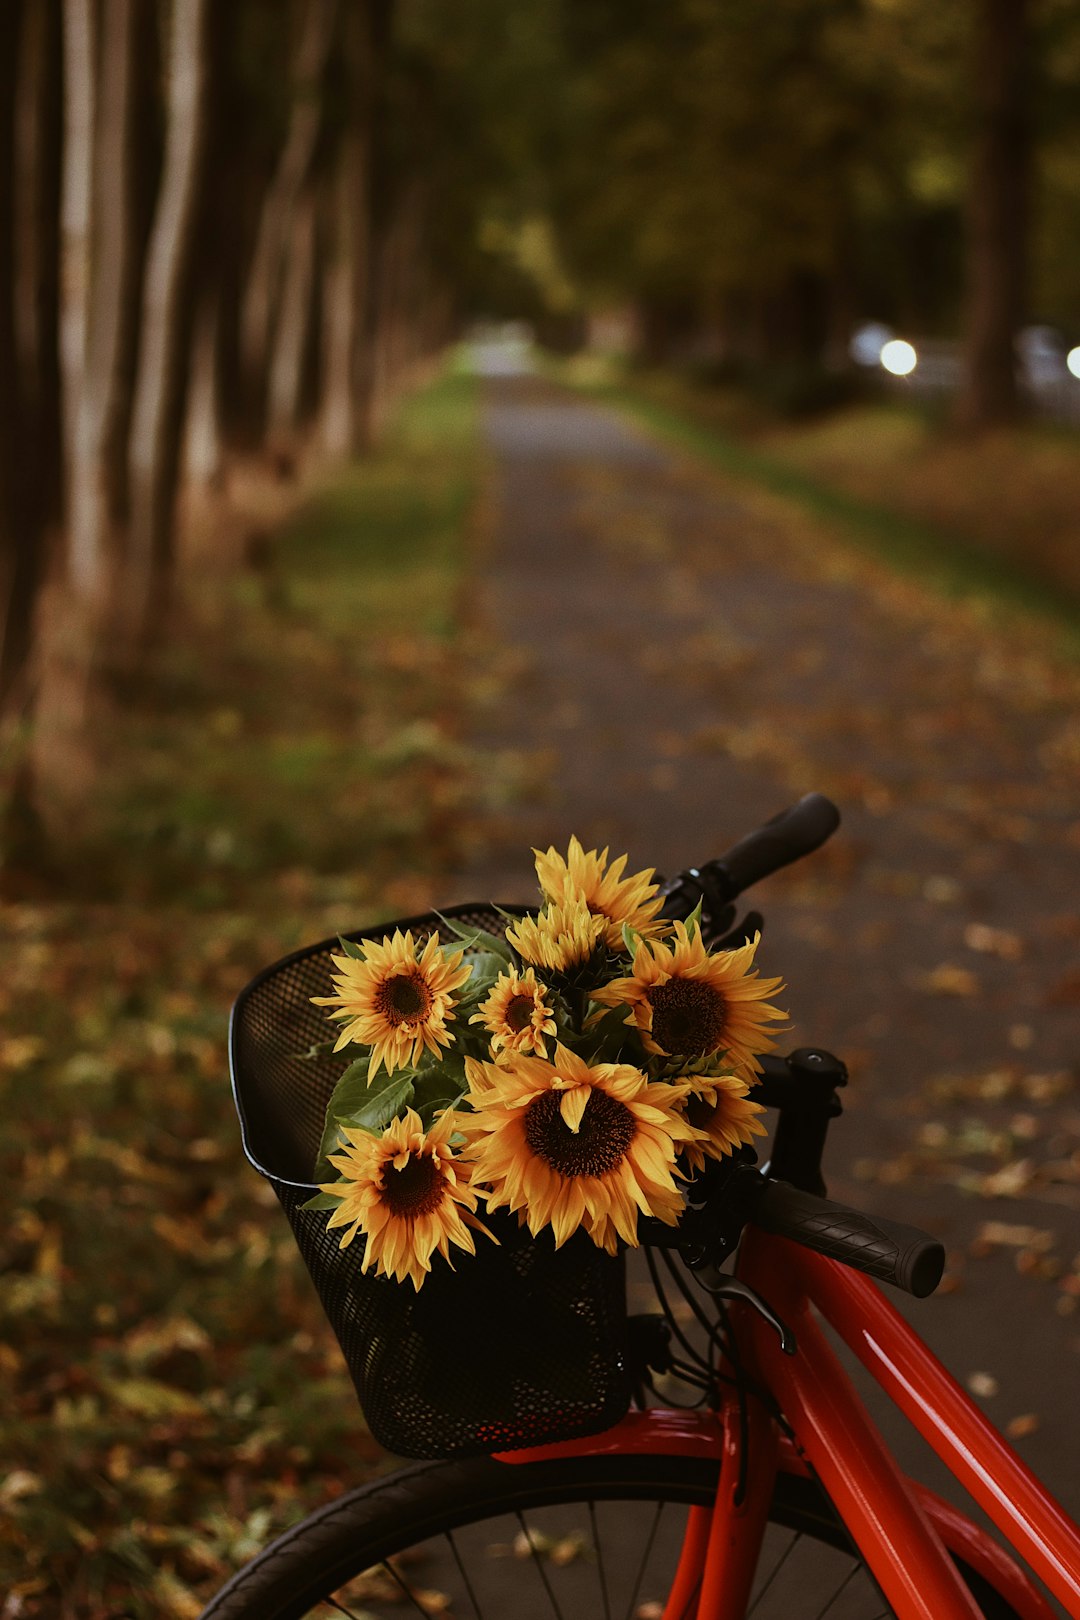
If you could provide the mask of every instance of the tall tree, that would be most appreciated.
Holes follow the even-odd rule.
[[[11,81],[0,93],[4,122],[0,142],[0,262],[0,374],[3,378],[0,417],[4,422],[0,499],[0,712],[11,702],[26,711],[30,698],[27,680],[39,594],[45,573],[49,533],[56,528],[61,513],[60,382],[58,342],[61,74],[59,5],[50,0],[34,0],[5,9],[4,26],[9,36],[0,46]]]
[[[196,239],[208,108],[208,24],[210,0],[174,0],[166,59],[166,140],[163,167],[144,276],[138,364],[129,443],[130,513],[128,565],[136,635],[146,648],[160,630],[172,583],[174,511],[193,312],[193,250]]]
[[[1030,42],[1028,0],[979,0],[976,16],[975,73],[976,128],[968,212],[968,283],[963,380],[954,411],[958,425],[979,429],[1016,420],[1021,404],[1017,373],[1016,337],[1026,313],[1031,175]]]
[[[387,132],[378,117],[386,104],[386,78],[391,37],[392,0],[359,0],[344,13],[341,58],[333,88],[341,109],[339,137],[327,211],[329,225],[323,278],[322,391],[320,409],[320,434],[325,451],[334,456],[350,455],[365,445],[370,432],[369,405],[373,372],[372,342],[378,293],[375,266],[379,258],[377,192]]]
[[[102,0],[100,38],[93,55],[97,68],[92,97],[94,130],[89,294],[81,276],[65,288],[65,335],[73,345],[80,330],[84,339],[82,358],[70,354],[66,380],[78,380],[70,471],[68,574],[76,598],[103,613],[114,589],[119,531],[127,506],[126,431],[130,400],[130,356],[137,338],[139,249],[134,186],[140,0]],[[83,126],[88,90],[81,75],[68,75],[69,139],[65,146],[64,207],[85,184],[85,156],[70,138],[70,130]],[[88,48],[89,36],[78,0],[68,0],[65,12],[67,64]]]
[[[281,299],[271,352],[268,375],[267,438],[271,449],[284,451],[291,448],[298,434],[303,406],[304,385],[315,310],[317,237],[317,199],[314,186],[308,185],[297,201],[289,241]]]
[[[64,133],[63,140],[61,278],[64,290],[61,318],[61,360],[63,380],[65,466],[71,468],[75,455],[76,425],[79,415],[83,368],[86,362],[91,272],[91,237],[95,142],[96,46],[96,10],[92,0],[63,0]]]
[[[324,115],[324,75],[335,33],[338,0],[303,0],[292,77],[292,94],[286,134],[274,176],[265,195],[241,312],[240,327],[240,356],[250,396],[261,406],[265,399],[277,324],[290,274],[303,274],[303,265],[290,264],[296,212],[308,188]],[[352,14],[364,11],[363,0],[352,0],[347,9],[346,28],[353,27]]]

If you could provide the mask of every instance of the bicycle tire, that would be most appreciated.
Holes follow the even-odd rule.
[[[280,1537],[230,1580],[205,1609],[201,1620],[302,1620],[306,1616],[354,1615],[365,1620],[411,1614],[491,1620],[511,1609],[516,1620],[579,1620],[588,1614],[610,1620],[658,1614],[681,1539],[681,1506],[712,1503],[717,1483],[716,1461],[682,1456],[625,1454],[566,1458],[542,1463],[509,1466],[486,1458],[447,1463],[420,1463],[358,1489],[321,1508]],[[785,1620],[828,1614],[828,1620],[883,1620],[892,1613],[867,1573],[825,1495],[811,1479],[779,1475],[752,1608],[755,1620],[783,1614]],[[1015,1609],[983,1578],[957,1558],[957,1565],[987,1620],[1018,1620]],[[495,1543],[508,1551],[493,1558],[490,1537],[514,1526],[521,1580],[510,1574],[515,1541]],[[606,1566],[598,1530],[601,1509],[619,1541]],[[587,1526],[585,1541],[571,1543],[568,1521]],[[662,1540],[658,1526],[669,1507],[674,1511]],[[340,1594],[368,1571],[358,1594]],[[642,1516],[642,1533],[628,1522],[630,1512]],[[464,1600],[455,1604],[447,1575]],[[566,1579],[574,1565],[577,1592]],[[538,1539],[562,1533],[562,1543]],[[558,1562],[558,1547],[574,1554]],[[644,1533],[647,1544],[636,1571]],[[332,1608],[320,1605],[338,1593]]]

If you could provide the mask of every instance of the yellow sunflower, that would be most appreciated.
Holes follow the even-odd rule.
[[[418,1291],[431,1267],[431,1258],[437,1250],[450,1262],[450,1243],[473,1255],[475,1247],[469,1226],[487,1232],[474,1213],[478,1196],[471,1184],[468,1168],[450,1149],[449,1139],[458,1126],[457,1116],[448,1109],[426,1134],[419,1116],[411,1109],[392,1122],[380,1136],[344,1126],[348,1147],[329,1157],[344,1179],[321,1186],[320,1190],[341,1200],[328,1220],[328,1228],[347,1228],[339,1243],[344,1250],[359,1232],[365,1236],[365,1248],[361,1269],[404,1282],[408,1277]]]
[[[749,1099],[747,1082],[734,1074],[712,1076],[696,1075],[683,1077],[689,1091],[680,1106],[680,1112],[697,1135],[680,1150],[693,1172],[703,1170],[707,1158],[720,1158],[742,1145],[750,1145],[754,1137],[767,1135],[766,1129],[757,1116],[764,1112],[763,1106]]]
[[[645,938],[656,934],[661,926],[654,920],[663,903],[653,879],[653,869],[644,870],[626,878],[622,876],[628,857],[624,854],[608,865],[608,849],[585,851],[577,837],[571,837],[567,857],[562,857],[552,845],[545,853],[534,849],[536,871],[543,894],[550,904],[583,899],[590,912],[604,918],[606,942],[614,950],[623,949],[622,928],[627,923]]]
[[[524,962],[549,971],[567,973],[586,964],[604,940],[605,926],[603,918],[592,914],[583,900],[572,899],[546,906],[536,918],[525,917],[507,928],[506,938]]]
[[[453,1039],[446,1026],[454,1018],[455,992],[471,975],[471,965],[462,963],[463,951],[444,955],[437,935],[431,935],[419,956],[411,932],[396,931],[380,943],[366,941],[362,943],[363,959],[336,954],[331,958],[338,971],[333,977],[335,995],[312,997],[314,1003],[336,1009],[331,1016],[345,1025],[334,1047],[335,1052],[352,1042],[371,1046],[369,1080],[384,1064],[388,1074],[410,1062],[415,1063],[426,1047],[436,1054]]]
[[[784,1020],[787,1016],[764,999],[783,987],[781,979],[761,979],[751,967],[760,936],[735,950],[708,954],[697,931],[691,939],[683,922],[673,924],[673,942],[642,942],[635,954],[632,974],[591,992],[593,1000],[603,1005],[626,1005],[631,1009],[625,1023],[637,1027],[647,1052],[695,1060],[723,1051],[730,1066],[753,1077],[760,1069],[756,1056],[772,1049],[776,1042],[764,1031],[767,1023]]]
[[[491,1035],[491,1052],[496,1053],[501,1049],[511,1052],[535,1053],[546,1057],[545,1036],[556,1034],[556,1023],[551,1009],[544,998],[544,987],[537,982],[532,968],[527,968],[520,974],[511,969],[499,975],[491,992],[470,1022],[483,1024]]]
[[[675,1225],[683,1206],[674,1178],[676,1144],[691,1140],[694,1133],[676,1110],[686,1087],[651,1082],[638,1070],[626,1064],[590,1064],[561,1045],[556,1045],[554,1061],[508,1053],[497,1066],[465,1059],[472,1116],[464,1116],[474,1181],[488,1188],[487,1207],[521,1211],[533,1237],[550,1223],[557,1248],[582,1226],[598,1245],[614,1253],[619,1238],[636,1247],[638,1210]]]

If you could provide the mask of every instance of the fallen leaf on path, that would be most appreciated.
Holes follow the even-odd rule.
[[[980,1191],[984,1197],[1017,1197],[1027,1190],[1034,1176],[1034,1165],[1030,1159],[1020,1159],[984,1177],[982,1181]]]
[[[1032,1101],[1043,1103],[1052,1103],[1067,1095],[1075,1086],[1074,1077],[1067,1071],[1059,1071],[1051,1074],[1034,1073],[1024,1076],[1019,1084],[1025,1096]]]
[[[1022,1224],[1014,1224],[997,1221],[986,1221],[980,1224],[977,1236],[977,1242],[995,1247],[1005,1246],[1046,1252],[1053,1246],[1055,1239],[1053,1231]]]
[[[995,955],[1006,960],[1017,960],[1023,955],[1023,945],[1019,936],[1009,930],[992,927],[983,923],[973,922],[966,927],[964,933],[964,943],[970,949],[979,953]]]
[[[986,1372],[976,1371],[968,1375],[967,1384],[969,1391],[977,1397],[987,1399],[997,1395],[999,1387],[997,1379],[991,1374]]]
[[[943,963],[919,978],[918,985],[925,993],[938,996],[973,997],[980,993],[980,982],[976,975],[966,968],[950,963]]]
[[[10,1037],[0,1043],[0,1068],[14,1072],[26,1067],[42,1055],[46,1048],[46,1044],[43,1038],[32,1035]]]
[[[949,905],[958,903],[963,893],[962,885],[954,878],[943,875],[933,875],[926,879],[923,885],[923,897],[934,904]]]

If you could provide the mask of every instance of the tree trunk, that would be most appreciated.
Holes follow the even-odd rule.
[[[979,0],[975,57],[977,125],[969,201],[967,312],[962,381],[955,408],[955,421],[963,428],[982,428],[1014,421],[1020,413],[1015,341],[1025,314],[1031,161],[1029,115],[1029,48],[1026,0]]]
[[[402,189],[380,246],[377,287],[371,332],[367,346],[371,369],[367,403],[368,437],[377,439],[401,389],[406,385],[415,351],[414,324],[418,316],[419,270],[423,239],[424,187],[415,179]]]
[[[61,411],[59,357],[59,230],[61,138],[61,57],[59,0],[32,0],[0,7],[0,423],[0,725],[4,781],[0,785],[0,878],[5,893],[17,895],[49,865],[36,777],[25,727],[33,713],[37,681],[36,654],[40,602],[48,558],[48,537],[59,516],[61,501]]]
[[[0,523],[5,561],[0,567],[0,708],[28,714],[31,700],[29,677],[38,601],[45,574],[48,532],[58,523],[61,508],[60,395],[58,344],[58,285],[60,126],[60,35],[58,6],[50,0],[35,0],[29,5],[12,7],[4,20],[12,35],[2,46],[15,82],[4,87],[5,127],[1,192],[5,200],[0,246],[5,271],[0,286],[5,334],[0,344],[0,364],[8,396],[0,406],[6,455]]]
[[[64,137],[61,218],[62,240],[61,281],[62,289],[61,348],[64,412],[64,464],[69,471],[73,464],[83,369],[86,363],[91,271],[91,229],[94,163],[95,81],[95,12],[93,0],[63,0]]]
[[[322,82],[334,33],[337,0],[306,0],[297,52],[290,119],[278,166],[264,202],[241,313],[240,360],[252,398],[263,400],[286,274],[290,243],[298,203],[309,179],[322,121]]]
[[[80,368],[73,351],[68,379],[72,386],[81,374],[74,411],[74,442],[70,474],[68,575],[76,597],[99,612],[108,601],[113,585],[118,521],[126,505],[124,428],[127,414],[127,356],[137,324],[138,301],[135,290],[137,247],[131,176],[137,0],[103,0],[93,166],[92,279],[85,314],[73,309],[77,288],[65,287],[65,336],[73,345],[80,326],[84,336],[84,362]],[[81,170],[84,154],[65,151],[65,201],[75,210],[74,194],[84,182]],[[65,13],[66,61],[84,47],[78,6],[70,3]],[[68,83],[67,90],[81,101],[74,114],[69,107],[68,129],[83,116],[84,85]]]
[[[357,378],[359,348],[362,340],[369,268],[368,149],[365,130],[350,126],[342,139],[331,197],[330,244],[324,267],[321,437],[324,450],[333,457],[350,456],[360,445]]]
[[[221,480],[223,464],[218,365],[220,306],[218,288],[210,286],[204,290],[194,323],[184,438],[184,474],[196,487],[206,488],[215,487]]]
[[[288,450],[294,442],[299,427],[312,312],[316,238],[316,199],[312,189],[308,188],[298,202],[289,243],[280,311],[274,336],[269,374],[268,403],[268,437],[271,450]]]
[[[10,650],[13,636],[17,634],[11,610],[23,542],[22,512],[24,489],[20,466],[22,405],[15,310],[14,254],[16,237],[15,188],[16,122],[15,112],[22,5],[14,4],[0,8],[0,418],[6,430],[0,434],[0,658],[5,669],[19,658]],[[5,677],[6,696],[10,702],[11,675]]]
[[[350,93],[349,120],[340,145],[333,203],[333,227],[324,283],[324,353],[321,434],[325,450],[334,455],[350,455],[365,448],[371,440],[371,412],[376,366],[375,346],[380,296],[379,272],[389,215],[390,165],[385,135],[390,119],[387,97],[387,72],[393,20],[393,0],[364,0],[345,13],[342,52]]]
[[[207,92],[207,29],[209,0],[174,0],[167,60],[167,126],[164,164],[144,278],[139,358],[129,445],[130,502],[129,562],[135,634],[145,649],[160,628],[168,602],[173,560],[173,521],[192,317],[193,249],[197,234],[200,176],[205,143]]]

